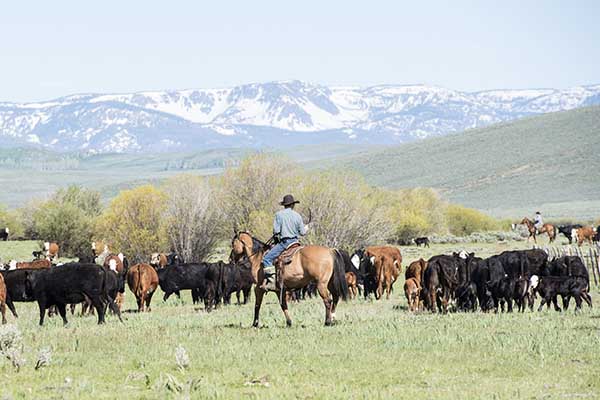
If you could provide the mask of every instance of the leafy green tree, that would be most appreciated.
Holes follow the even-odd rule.
[[[89,253],[90,243],[92,239],[94,224],[94,220],[98,215],[101,209],[99,192],[94,191],[75,186],[64,189],[60,189],[47,201],[38,205],[30,211],[32,225],[29,229],[32,236],[44,241],[55,241],[61,246],[61,254],[70,257],[74,257]]]

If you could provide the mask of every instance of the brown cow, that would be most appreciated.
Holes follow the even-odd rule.
[[[422,281],[422,275],[427,267],[427,262],[422,258],[418,259],[420,260],[413,261],[405,271],[405,279],[407,280],[410,278],[415,278],[420,285]]]
[[[357,277],[355,273],[353,272],[347,272],[346,271],[345,276],[349,291],[349,295],[350,299],[355,299],[358,293]]]
[[[402,257],[401,253],[399,249],[391,246],[370,246],[365,249],[365,256],[370,259],[375,268],[375,278],[377,286],[376,297],[379,298],[383,295],[384,290],[384,286],[387,293],[388,300],[394,283],[402,269],[401,267]]]
[[[596,231],[594,227],[590,226],[586,226],[581,228],[575,229],[572,230],[572,237],[578,244],[580,247],[586,239],[587,239],[591,246],[596,235]]]
[[[124,259],[124,255],[120,252],[118,255],[110,254],[105,258],[103,266],[108,269],[113,271],[118,274],[122,274],[125,273]],[[120,311],[125,300],[124,299],[125,293],[118,292],[115,301]]]
[[[151,256],[150,266],[151,265],[157,268],[162,268],[166,267],[168,263],[168,259],[166,254],[162,253],[153,253]]]
[[[406,298],[408,303],[409,311],[414,312],[418,311],[419,307],[420,294],[421,290],[421,286],[417,279],[413,277],[406,279],[404,286],[404,290]]]
[[[0,311],[2,315],[2,324],[6,324],[7,323],[6,316],[6,306],[7,290],[3,276],[0,273]]]
[[[34,260],[30,262],[18,262],[15,260],[11,260],[8,265],[9,265],[9,270],[22,269],[44,269],[51,268],[52,265],[50,260],[48,258],[44,259]]]
[[[130,289],[134,294],[136,298],[139,312],[150,311],[150,304],[153,294],[158,286],[159,280],[156,270],[148,264],[137,264],[131,267],[127,273],[127,282]]]
[[[58,257],[59,250],[59,246],[57,243],[53,242],[45,242],[44,245],[44,250],[46,253],[45,255],[51,260],[53,260]]]

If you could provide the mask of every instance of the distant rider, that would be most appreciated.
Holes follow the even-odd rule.
[[[540,212],[538,210],[535,214],[534,221],[534,227],[536,228],[538,235],[540,231],[543,225],[544,225],[542,216]]]
[[[287,194],[280,203],[285,208],[276,213],[274,218],[273,231],[276,245],[267,252],[264,257],[262,263],[265,275],[261,288],[265,290],[276,290],[275,278],[275,268],[273,263],[280,254],[293,243],[298,241],[300,237],[306,235],[308,228],[304,223],[300,214],[294,211],[294,206],[299,203],[292,195]]]

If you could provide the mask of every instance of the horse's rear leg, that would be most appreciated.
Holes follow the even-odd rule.
[[[259,315],[263,297],[265,293],[258,285],[256,286],[255,287],[255,305],[254,316],[253,327],[258,327],[259,323]]]
[[[325,321],[325,325],[328,326],[332,325],[332,301],[330,298],[330,293],[327,287],[327,283],[319,282],[317,285],[317,289],[323,301],[325,307],[326,315]]]
[[[284,293],[282,297],[278,291],[278,296],[280,303],[281,308],[285,316],[286,320],[286,325],[289,327],[293,326],[292,325],[292,321],[289,315],[288,306],[287,302],[288,293]]]

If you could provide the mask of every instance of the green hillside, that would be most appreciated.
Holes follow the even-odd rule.
[[[118,191],[146,183],[156,183],[176,174],[189,173],[208,175],[220,173],[226,165],[234,165],[246,155],[258,151],[251,149],[214,149],[186,154],[163,153],[143,154],[112,154],[90,155],[71,153],[57,153],[41,149],[25,148],[6,149],[0,149],[0,203],[12,207],[17,207],[34,198],[44,198],[59,188],[74,184],[96,189],[100,191],[104,200],[114,197]],[[299,146],[279,151],[295,161],[307,166],[321,165],[323,160],[357,153],[364,150],[363,146],[331,145],[327,146]]]
[[[362,172],[371,183],[393,188],[426,186],[438,188],[448,200],[489,211],[498,216],[517,216],[524,213],[531,214],[538,208],[543,210],[547,216],[561,217],[600,218],[600,107],[590,107],[571,111],[548,114],[443,137],[433,138],[378,151],[368,151],[355,156],[347,157],[343,164]]]

